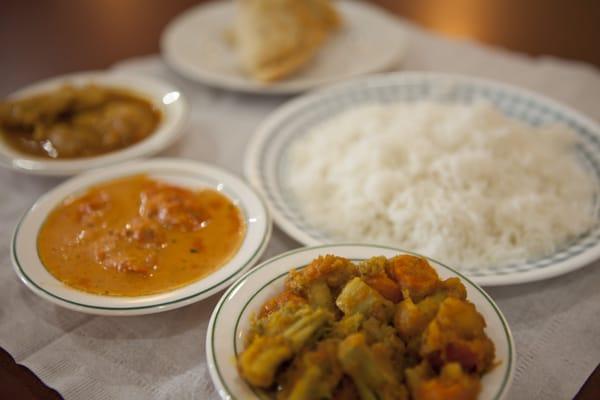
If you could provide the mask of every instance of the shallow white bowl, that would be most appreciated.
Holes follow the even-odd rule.
[[[302,248],[285,253],[264,262],[244,275],[227,290],[213,312],[208,328],[206,343],[206,351],[210,375],[222,399],[259,399],[259,395],[248,386],[238,373],[235,360],[241,351],[250,325],[250,317],[257,312],[267,299],[282,291],[285,278],[291,268],[302,268],[320,255],[331,254],[355,260],[361,260],[376,256],[390,257],[403,253],[415,254],[398,249],[383,246],[356,244],[337,244]],[[496,400],[505,399],[513,379],[516,353],[511,331],[502,313],[487,293],[460,273],[436,261],[428,260],[442,278],[459,277],[467,289],[468,299],[473,302],[486,321],[487,325],[486,332],[495,344],[498,365],[482,378],[482,391],[479,396],[479,400]]]
[[[266,94],[292,94],[358,75],[384,70],[393,66],[401,60],[406,52],[407,42],[405,31],[397,20],[379,8],[364,2],[352,1],[335,2],[344,23],[342,27],[332,35],[314,59],[300,71],[280,81],[267,84],[256,81],[241,71],[234,49],[226,40],[226,31],[233,26],[236,6],[234,1],[216,1],[196,6],[186,11],[167,26],[161,38],[161,53],[168,64],[181,74],[190,79],[213,86],[236,91]]]
[[[60,306],[82,312],[103,315],[136,315],[154,313],[177,308],[199,301],[221,290],[230,284],[259,259],[269,240],[271,232],[271,222],[264,204],[260,197],[239,178],[223,170],[204,164],[192,161],[165,159],[156,159],[123,164],[87,173],[71,179],[60,185],[40,198],[24,216],[17,226],[13,235],[11,256],[14,269],[23,283],[37,295]],[[146,174],[153,178],[194,189],[209,188],[219,191],[233,201],[241,210],[247,227],[245,237],[238,251],[229,262],[210,275],[183,287],[166,292],[152,295],[132,297],[106,296],[87,293],[70,287],[53,277],[46,269],[38,257],[37,242],[38,233],[48,214],[68,196],[84,192],[88,187],[126,176],[142,173]]]
[[[90,157],[71,159],[47,159],[24,154],[10,148],[4,141],[0,139],[0,166],[38,175],[69,176],[88,170],[155,154],[169,146],[182,133],[187,123],[188,113],[188,104],[182,93],[175,87],[165,82],[152,78],[118,72],[86,72],[60,76],[45,80],[26,87],[10,95],[9,98],[20,98],[52,91],[64,85],[81,86],[93,83],[98,85],[125,89],[141,96],[150,101],[162,113],[162,119],[155,131],[142,141],[128,147],[101,155]]]

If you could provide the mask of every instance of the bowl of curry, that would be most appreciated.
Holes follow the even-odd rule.
[[[386,246],[359,244],[334,244],[293,250],[266,261],[245,274],[226,291],[212,313],[205,347],[211,377],[222,399],[277,399],[304,400],[320,398],[343,400],[427,400],[434,399],[457,400],[494,400],[507,398],[515,369],[515,348],[509,326],[495,303],[481,288],[453,269],[421,255]]]
[[[0,101],[0,165],[29,173],[51,175],[71,175],[88,169],[100,167],[156,153],[171,144],[183,131],[187,117],[187,106],[182,94],[177,88],[152,78],[116,73],[89,72],[62,76],[38,83],[23,89]]]
[[[156,159],[116,166],[78,176],[60,185],[39,199],[21,220],[14,233],[12,259],[15,270],[23,282],[37,294],[61,306],[93,314],[127,315],[157,312],[179,307],[202,299],[225,287],[251,266],[261,256],[270,235],[270,221],[262,200],[240,179],[220,169],[192,161]]]

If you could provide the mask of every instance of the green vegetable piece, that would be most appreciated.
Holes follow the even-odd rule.
[[[335,312],[335,305],[331,291],[327,284],[323,281],[316,281],[309,285],[307,289],[307,295],[308,301],[310,305],[316,308],[320,307],[325,309],[331,312]]]
[[[338,340],[325,340],[317,345],[316,349],[305,353],[297,358],[286,374],[282,391],[278,395],[278,399],[295,400],[327,399],[332,398],[334,391],[341,379],[343,374],[337,358]]]
[[[354,333],[358,332],[365,318],[362,314],[359,313],[348,316],[345,316],[334,325],[332,332],[332,336],[342,339]]]
[[[293,319],[292,324],[280,326],[278,330],[273,326],[266,330],[270,333],[278,332],[271,336],[264,336],[256,335],[248,347],[241,355],[239,359],[239,366],[242,376],[252,384],[256,386],[265,388],[271,386],[278,368],[281,364],[291,358],[307,344],[317,337],[321,329],[333,321],[333,316],[328,312],[322,309],[314,309],[307,306],[295,309],[294,315],[290,315],[291,310],[285,308],[274,313],[271,321],[284,321],[288,323]]]
[[[303,315],[295,322],[283,332],[283,336],[288,342],[294,351],[295,353],[299,350],[316,335],[321,327],[333,321],[333,316],[328,312],[320,308],[306,311],[308,307],[304,307],[302,310]]]
[[[251,344],[240,356],[238,365],[242,376],[250,383],[255,386],[266,388],[272,385],[277,368],[284,362],[293,356],[292,348],[289,345],[282,337],[267,337],[257,336]]]
[[[349,336],[339,344],[338,358],[344,372],[351,376],[362,400],[400,400],[408,398],[406,389],[400,382],[392,364],[385,352],[385,347],[369,346],[363,333],[358,333]]]
[[[395,307],[391,301],[387,300],[358,277],[356,277],[347,283],[338,297],[336,301],[336,306],[346,315],[351,315],[357,313],[363,314],[365,316],[372,316],[382,321],[390,321],[394,313]]]

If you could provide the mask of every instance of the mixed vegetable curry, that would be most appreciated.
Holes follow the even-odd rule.
[[[73,158],[95,156],[127,147],[142,140],[154,132],[161,119],[161,114],[149,101],[139,96],[121,89],[102,87],[91,84],[82,87],[64,86],[51,92],[0,103],[0,133],[4,141],[16,151],[30,155],[53,159]]]
[[[441,279],[425,259],[409,255],[401,255],[392,258],[376,257],[356,264],[345,258],[328,255],[317,258],[305,268],[290,272],[286,280],[284,291],[267,301],[253,320],[246,348],[238,357],[238,368],[243,378],[253,387],[266,391],[278,399],[305,400],[313,399],[359,400],[463,400],[476,399],[480,390],[480,377],[492,368],[495,356],[495,346],[484,331],[486,323],[473,304],[466,299],[466,289],[458,278]]]

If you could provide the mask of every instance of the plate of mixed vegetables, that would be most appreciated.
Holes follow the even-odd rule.
[[[224,294],[214,311],[209,325],[206,346],[210,374],[222,399],[238,399],[433,400],[506,399],[514,372],[515,348],[508,324],[493,300],[479,287],[451,268],[423,256],[393,248],[373,245],[341,244],[303,248],[291,251],[266,261],[243,276]]]

